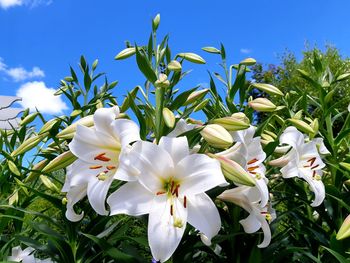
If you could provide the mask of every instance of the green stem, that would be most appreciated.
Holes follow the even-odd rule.
[[[155,115],[156,113],[155,120],[155,132],[156,142],[158,143],[162,135],[163,123],[163,116],[164,98],[164,88],[156,88],[155,94],[156,98],[156,110]]]

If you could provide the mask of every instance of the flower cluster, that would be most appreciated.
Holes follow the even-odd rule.
[[[213,237],[221,230],[221,219],[216,205],[206,192],[214,187],[225,187],[223,191],[217,198],[222,206],[224,201],[231,202],[241,207],[249,213],[248,217],[240,221],[246,233],[253,233],[262,228],[265,237],[259,247],[267,247],[271,240],[270,224],[277,216],[271,204],[265,165],[266,154],[263,150],[260,137],[255,137],[255,127],[251,126],[229,131],[225,129],[226,119],[216,124],[207,124],[201,132],[202,138],[214,146],[215,152],[201,152],[197,146],[190,149],[188,141],[181,133],[194,129],[197,125],[187,124],[185,120],[180,119],[172,131],[166,136],[161,137],[158,143],[141,140],[138,125],[131,120],[120,118],[119,107],[98,109],[94,115],[94,127],[78,126],[74,137],[69,146],[71,152],[78,158],[67,170],[66,181],[61,191],[67,192],[67,206],[66,217],[73,222],[83,219],[83,212],[77,214],[73,206],[86,195],[92,207],[98,214],[105,215],[125,214],[135,216],[148,215],[148,241],[154,259],[163,262],[170,258],[179,244],[186,228],[187,222],[198,230],[204,243],[210,245]],[[326,154],[327,150],[319,138],[305,143],[304,135],[292,127],[288,127],[280,137],[280,143],[285,155],[269,164],[282,167],[281,171],[283,178],[300,177],[307,181],[315,195],[313,206],[320,205],[324,198],[324,186],[321,179],[324,164],[321,159],[321,154]],[[108,196],[110,186],[115,179],[127,182]],[[110,208],[106,208],[106,202]]]

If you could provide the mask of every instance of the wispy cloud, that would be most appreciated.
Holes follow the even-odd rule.
[[[253,51],[251,49],[245,48],[241,48],[240,51],[241,53],[245,54],[249,54]]]
[[[5,10],[9,8],[21,6],[36,7],[40,5],[50,5],[52,2],[52,0],[0,0],[0,8],[5,9]]]
[[[20,87],[17,91],[16,96],[21,97],[22,101],[18,102],[25,108],[28,108],[33,111],[37,109],[42,113],[53,114],[61,114],[65,110],[69,108],[63,100],[62,100],[60,96],[54,96],[55,89],[46,86],[45,82],[39,81],[34,81],[32,82],[28,82],[20,86]]]
[[[40,69],[41,68],[35,66],[30,70],[26,70],[25,68],[21,67],[12,67],[14,68],[9,67],[4,63],[2,58],[0,58],[0,72],[9,77],[14,81],[16,82],[23,81],[34,78],[40,78],[45,77],[45,75],[44,71]]]

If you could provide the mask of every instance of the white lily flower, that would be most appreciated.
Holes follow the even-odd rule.
[[[232,202],[238,205],[244,209],[249,212],[249,216],[244,219],[239,221],[243,228],[246,233],[252,233],[257,232],[261,227],[264,234],[264,238],[262,242],[258,246],[259,248],[263,248],[268,246],[271,241],[271,233],[269,225],[276,217],[275,209],[272,209],[271,204],[267,204],[265,207],[261,207],[259,203],[261,202],[260,195],[257,188],[253,187],[244,186],[240,186],[235,188],[224,191],[218,198],[224,201]]]
[[[105,202],[108,190],[111,184],[114,179],[127,180],[137,180],[122,171],[118,174],[118,167],[120,162],[122,167],[128,164],[123,159],[129,150],[129,143],[140,140],[139,133],[139,127],[133,121],[125,119],[115,119],[119,114],[119,107],[103,108],[97,110],[94,115],[94,127],[87,127],[79,125],[72,141],[69,145],[71,152],[79,159],[67,168],[67,172],[66,181],[61,192],[67,192],[67,206],[66,217],[72,221],[78,221],[82,219],[84,213],[76,214],[73,208],[74,204],[76,203],[87,195],[90,203],[94,210],[101,215],[109,214],[105,207]]]
[[[175,128],[166,136],[171,137],[176,137],[186,132],[196,128],[198,126],[194,124],[189,124],[183,119],[179,119],[175,126]]]
[[[34,252],[34,248],[28,247],[26,249],[22,250],[20,246],[18,246],[12,248],[12,255],[7,258],[7,260],[17,262],[26,262],[30,263],[32,262],[34,263],[35,261],[34,255],[31,254]]]
[[[319,152],[324,154],[329,153],[321,140],[315,139],[306,143],[304,141],[304,135],[293,126],[287,128],[280,137],[280,144],[289,144],[292,148],[287,154],[278,159],[271,162],[273,164],[279,164],[284,167],[280,170],[284,178],[298,177],[304,179],[310,186],[315,195],[315,198],[311,205],[315,207],[320,205],[323,201],[325,197],[325,188],[321,178],[322,174],[322,170],[325,166],[325,164],[322,160]]]
[[[148,239],[152,254],[155,259],[163,262],[170,258],[180,242],[188,222],[206,236],[209,242],[219,231],[221,224],[220,216],[215,205],[205,191],[220,185],[228,185],[221,171],[219,162],[203,154],[190,154],[186,137],[173,138],[169,137],[162,137],[158,145],[149,142],[139,141],[135,143],[128,157],[135,169],[141,171],[136,182],[128,182],[113,193],[107,199],[112,215],[123,213],[136,216],[145,214],[149,214],[148,233]]]
[[[231,134],[233,138],[237,143],[232,147],[215,155],[232,160],[236,162],[242,166],[252,177],[255,181],[255,187],[259,190],[261,198],[261,207],[265,207],[269,199],[269,193],[267,185],[268,180],[265,176],[266,169],[263,163],[266,157],[266,155],[262,148],[260,141],[261,141],[260,137],[254,137],[255,127],[251,126],[247,129],[233,132]]]

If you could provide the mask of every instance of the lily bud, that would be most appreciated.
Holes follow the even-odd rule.
[[[230,147],[233,143],[233,139],[226,129],[219,125],[215,124],[210,124],[206,126],[205,127],[200,133],[204,139],[208,142],[208,144],[214,147],[224,149]]]
[[[250,127],[250,122],[249,120],[244,113],[236,113],[229,117],[226,117],[215,119],[212,121],[212,123],[217,124],[223,127],[229,131],[236,131],[246,129]]]
[[[29,174],[24,181],[25,182],[30,182],[34,180],[39,176],[41,171],[45,166],[48,162],[48,161],[49,160],[45,159],[36,164],[31,168],[32,172],[29,173]]]
[[[30,150],[39,144],[46,136],[46,134],[40,134],[42,135],[38,135],[31,137],[23,142],[20,146],[11,153],[11,156],[14,157]]]
[[[284,95],[278,88],[270,84],[260,83],[252,83],[251,85],[256,88],[267,93],[271,95],[275,95],[282,96]]]
[[[350,172],[350,163],[340,162],[340,166],[346,170]]]
[[[207,52],[210,53],[217,54],[221,54],[221,51],[218,49],[214,47],[203,47],[202,50]]]
[[[181,63],[177,62],[179,61],[173,60],[168,64],[168,67],[167,65],[168,70],[173,71],[181,71],[182,69]]]
[[[300,120],[302,117],[302,112],[304,111],[301,110],[297,112],[297,114],[296,112],[292,118],[295,119]]]
[[[20,126],[23,126],[32,122],[39,114],[40,113],[36,112],[34,113],[33,113],[27,116],[20,122]]]
[[[298,129],[303,132],[310,134],[314,134],[315,132],[313,128],[305,122],[301,120],[292,119],[288,119],[289,122]]]
[[[255,65],[256,64],[256,60],[253,58],[247,58],[243,60],[239,63],[242,65],[249,66]]]
[[[60,122],[62,121],[58,118],[54,118],[56,119],[52,119],[45,123],[38,133],[39,135],[50,131],[53,127],[53,126],[59,122]]]
[[[157,16],[152,20],[152,25],[153,31],[156,31],[157,30],[160,23],[160,14],[155,15]]]
[[[39,177],[42,183],[49,189],[58,193],[60,193],[60,191],[56,185],[52,183],[52,182],[47,176],[41,175],[39,176],[41,177]]]
[[[94,125],[93,116],[94,115],[90,115],[80,119],[76,122],[67,127],[59,133],[57,135],[58,138],[63,139],[69,139],[73,138],[76,131],[78,125],[84,125],[82,126],[90,127]]]
[[[342,81],[348,79],[350,77],[350,73],[346,73],[342,74],[335,79],[338,81]]]
[[[318,133],[319,127],[319,123],[318,118],[315,118],[311,123],[310,125],[311,127],[314,131],[314,135],[316,135]]]
[[[125,59],[135,54],[136,53],[136,49],[133,47],[129,48],[127,48],[123,50],[115,56],[115,60],[120,60]]]
[[[177,55],[177,56],[194,63],[199,64],[205,64],[206,62],[202,57],[194,53],[180,53],[178,54]]]
[[[265,98],[258,98],[253,100],[249,102],[248,101],[248,105],[255,110],[261,112],[272,112],[276,110],[277,108],[278,107],[269,100]]]
[[[161,88],[167,88],[170,84],[169,79],[168,81],[167,76],[168,75],[160,73],[158,78],[155,82],[155,86]]]
[[[163,118],[165,123],[167,127],[172,128],[174,127],[175,123],[175,117],[172,111],[167,108],[163,108],[162,114],[163,112]]]
[[[17,167],[15,163],[10,160],[8,160],[8,166],[10,171],[14,174],[18,176],[21,176],[21,173]]]
[[[336,239],[339,240],[341,240],[350,237],[350,215],[348,215],[341,226],[336,236]]]
[[[77,158],[69,151],[68,151],[61,154],[51,161],[42,169],[43,174],[44,173],[48,173],[59,170],[60,169],[65,168],[74,162]]]
[[[251,175],[241,166],[236,162],[222,156],[218,156],[213,154],[207,154],[211,157],[216,159],[220,162],[222,171],[225,177],[235,183],[243,185],[251,186],[255,186],[255,182]]]
[[[198,100],[202,100],[207,93],[208,93],[209,89],[203,89],[201,90],[195,91],[190,94],[187,99],[184,103],[183,105],[186,106]]]
[[[277,159],[272,160],[269,162],[267,163],[271,166],[279,167],[283,167],[283,166],[287,165],[290,160],[284,156],[281,157]]]
[[[196,112],[203,109],[208,103],[210,101],[208,98],[206,99],[201,102],[196,106],[195,107],[193,110],[195,112]]]

